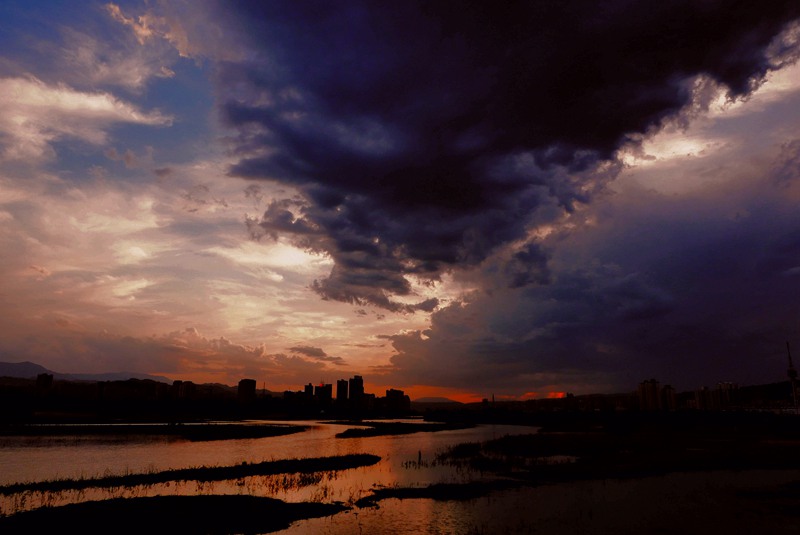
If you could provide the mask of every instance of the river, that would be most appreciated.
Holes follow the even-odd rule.
[[[423,487],[433,483],[456,483],[480,480],[482,474],[433,462],[437,453],[450,446],[466,442],[480,442],[508,435],[535,433],[537,428],[501,425],[483,425],[468,429],[361,438],[334,438],[347,426],[306,420],[289,424],[309,426],[305,432],[269,438],[191,442],[173,437],[89,438],[81,435],[52,438],[0,438],[0,484],[159,471],[204,466],[224,466],[273,460],[367,453],[382,457],[376,465],[342,471],[292,475],[260,476],[211,483],[177,482],[144,486],[50,493],[30,492],[0,498],[0,515],[38,507],[98,499],[176,494],[244,494],[273,497],[292,502],[309,501],[340,502],[350,506],[377,487]],[[800,517],[793,513],[800,503],[800,470],[732,470],[691,473],[673,473],[652,477],[577,481],[489,492],[483,497],[465,500],[403,499],[390,498],[380,501],[377,507],[356,507],[332,516],[298,521],[279,533],[288,535],[309,534],[346,535],[357,533],[481,535],[499,533],[597,534],[652,533],[800,533]],[[257,422],[283,425],[287,422]]]
[[[254,476],[242,480],[207,483],[179,482],[133,487],[57,492],[30,492],[0,498],[0,512],[6,514],[42,506],[116,497],[135,497],[165,494],[246,494],[275,497],[287,501],[338,501],[349,505],[379,487],[415,487],[444,482],[449,483],[466,482],[480,475],[433,462],[437,453],[459,443],[484,441],[511,434],[535,433],[537,428],[503,425],[483,425],[466,429],[358,438],[336,438],[335,434],[353,426],[314,421],[298,421],[288,422],[260,421],[253,424],[292,425],[308,426],[307,430],[300,433],[256,439],[240,439],[193,442],[169,436],[113,436],[3,437],[0,441],[0,484],[143,473],[203,466],[226,466],[282,459],[334,456],[355,453],[369,453],[380,457],[381,461],[374,465],[355,469],[317,474],[313,477],[300,475]],[[413,422],[424,426],[420,420],[395,420]]]

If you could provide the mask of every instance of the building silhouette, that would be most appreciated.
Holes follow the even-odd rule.
[[[662,409],[670,411],[674,411],[678,409],[677,394],[676,389],[670,385],[664,385],[661,391],[661,395]]]
[[[348,398],[351,402],[358,403],[363,399],[365,394],[364,389],[363,379],[361,375],[356,375],[349,380],[349,398]]]
[[[256,381],[253,379],[241,379],[238,384],[237,397],[238,401],[244,403],[252,403],[256,398]]]
[[[192,399],[196,397],[197,393],[197,385],[191,381],[185,381],[177,380],[173,382],[171,391],[174,399]]]
[[[348,380],[344,379],[338,379],[336,385],[336,401],[339,403],[343,403],[347,402],[348,398]]]
[[[314,388],[314,399],[322,403],[330,403],[332,400],[332,384],[322,383]]]
[[[659,383],[656,379],[653,378],[648,380],[643,381],[639,384],[638,391],[639,406],[640,410],[649,411],[659,410],[662,408],[661,401],[661,391]]]
[[[386,395],[384,399],[384,408],[391,412],[408,411],[411,407],[410,397],[401,390],[393,389],[386,390]]]
[[[409,397],[401,390],[389,387],[384,398],[365,392],[363,378],[359,375],[337,381],[334,399],[334,384],[305,384],[297,391],[285,391],[282,396],[266,390],[258,392],[256,379],[243,379],[235,386],[212,384],[196,384],[190,381],[174,381],[170,384],[147,380],[102,381],[94,382],[51,379],[52,374],[40,374],[27,379],[9,378],[4,382],[0,377],[0,421],[32,421],[38,418],[52,418],[56,415],[68,415],[72,418],[123,418],[128,417],[160,419],[172,422],[198,418],[259,417],[318,417],[322,414],[332,418],[396,417],[424,409],[416,404],[413,409]],[[794,412],[794,390],[790,381],[741,386],[731,382],[718,382],[715,387],[677,392],[671,385],[661,385],[654,377],[640,382],[637,389],[613,394],[566,395],[562,398],[494,402],[494,397],[473,405],[484,414],[506,414],[516,410],[526,413],[580,411],[643,411],[646,417],[661,418],[664,410],[684,413],[688,411],[766,411],[778,413]]]
[[[640,382],[637,392],[639,410],[646,411],[674,411],[678,409],[678,399],[676,390],[670,385],[662,385],[654,378]]]

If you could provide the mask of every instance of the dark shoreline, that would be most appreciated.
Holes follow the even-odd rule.
[[[423,432],[433,432],[473,428],[476,424],[459,422],[439,423],[419,423],[397,422],[363,421],[365,422],[347,421],[335,421],[330,423],[346,425],[360,425],[366,427],[350,428],[335,435],[336,438],[360,438],[391,435],[399,435]]]
[[[9,534],[63,532],[66,527],[71,527],[71,532],[87,534],[184,534],[268,533],[288,528],[294,521],[333,515],[350,508],[338,503],[288,503],[273,498],[233,495],[202,495],[198,496],[162,496],[143,498],[122,498],[73,504],[57,507],[45,507],[0,518],[0,533]]]

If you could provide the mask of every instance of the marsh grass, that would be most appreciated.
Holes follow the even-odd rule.
[[[199,467],[140,473],[127,473],[120,475],[109,474],[92,478],[60,479],[26,483],[16,483],[0,486],[0,495],[6,495],[29,491],[57,491],[93,488],[102,488],[129,487],[139,485],[149,485],[174,481],[201,481],[205,482],[237,479],[255,475],[267,475],[289,473],[298,473],[305,474],[330,470],[341,470],[372,465],[380,461],[380,457],[368,454],[352,454],[340,456],[266,461],[258,463],[243,463],[236,465],[217,467]]]

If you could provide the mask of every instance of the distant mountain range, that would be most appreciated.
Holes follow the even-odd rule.
[[[171,384],[173,381],[167,377],[130,372],[117,372],[94,374],[68,374],[52,371],[38,364],[27,361],[23,362],[0,362],[0,377],[8,377],[28,379],[35,379],[38,375],[43,373],[52,374],[55,379],[63,380],[88,381],[114,381],[132,379],[146,379]]]

